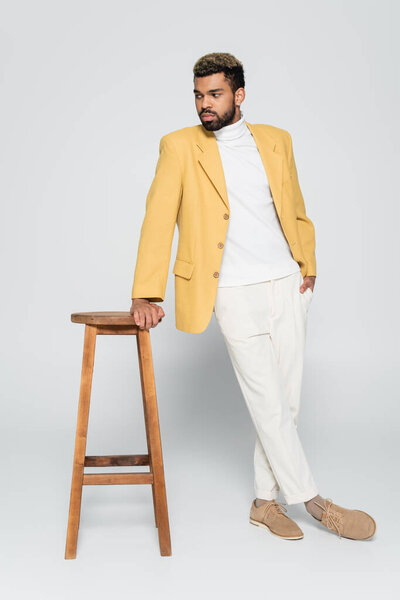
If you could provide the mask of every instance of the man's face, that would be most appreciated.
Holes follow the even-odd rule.
[[[214,131],[239,119],[240,115],[240,106],[235,104],[238,99],[240,103],[244,97],[244,88],[239,88],[234,95],[228,82],[225,79],[223,72],[203,77],[196,77],[194,81],[194,93],[196,109],[204,128],[210,131]]]

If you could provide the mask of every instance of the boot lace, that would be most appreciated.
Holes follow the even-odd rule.
[[[318,506],[323,509],[324,513],[322,517],[321,522],[327,526],[330,529],[337,532],[340,538],[342,537],[343,527],[343,517],[344,515],[334,510],[332,507],[333,502],[331,498],[326,498],[324,507],[316,501],[314,503]]]
[[[274,512],[278,514],[284,514],[283,511],[287,512],[287,509],[282,505],[285,503],[277,502],[275,500],[271,502],[267,502],[266,505],[265,509],[263,513],[263,519],[264,517],[265,519],[269,512]]]

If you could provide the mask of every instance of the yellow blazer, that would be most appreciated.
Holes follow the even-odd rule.
[[[174,131],[163,136],[159,145],[159,155],[154,177],[146,199],[146,210],[140,234],[131,298],[147,298],[152,302],[162,302],[165,296],[174,230],[176,224],[179,232],[178,245],[173,270],[175,277],[175,323],[177,329],[190,333],[201,333],[206,329],[212,316],[218,284],[218,279],[230,214],[230,210],[223,168],[215,135],[200,124]],[[307,218],[293,153],[291,136],[286,130],[264,124],[251,124],[245,121],[256,142],[267,175],[278,217],[294,258],[298,263],[303,277],[316,274],[315,243],[315,231],[311,220]]]

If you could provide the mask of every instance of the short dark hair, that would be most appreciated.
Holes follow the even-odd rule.
[[[239,87],[245,87],[244,70],[243,65],[236,57],[229,53],[210,53],[203,56],[197,60],[193,68],[194,77],[204,77],[216,73],[223,72],[234,94]]]

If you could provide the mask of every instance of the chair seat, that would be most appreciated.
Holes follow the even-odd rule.
[[[113,312],[107,311],[109,312],[80,312],[71,314],[71,321],[77,323],[92,325],[136,325],[133,315],[126,311],[117,311]]]

